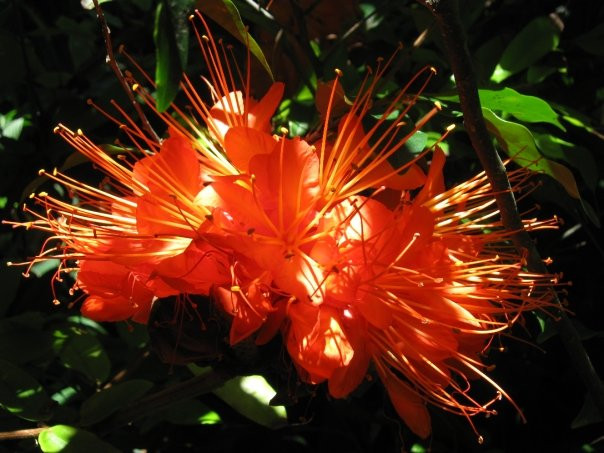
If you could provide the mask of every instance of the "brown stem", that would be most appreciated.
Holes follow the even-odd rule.
[[[0,432],[0,441],[6,440],[10,440],[30,438],[36,437],[43,431],[47,429],[47,427],[42,427],[40,428],[26,429],[4,432]]]
[[[460,20],[457,0],[418,0],[432,12],[442,36],[455,79],[460,100],[466,130],[494,191],[497,205],[500,212],[502,223],[508,231],[513,232],[512,239],[519,253],[527,258],[528,269],[535,272],[546,273],[547,269],[534,243],[523,226],[504,166],[494,147],[493,142],[487,130],[482,113],[475,76],[465,38],[465,34]],[[574,326],[563,309],[558,298],[553,291],[556,302],[560,308],[557,314],[561,320],[557,323],[558,331],[572,363],[596,405],[600,413],[604,418],[604,384],[597,374]]]
[[[133,93],[115,59],[111,37],[111,32],[107,24],[103,11],[99,4],[98,0],[93,0],[95,8],[101,27],[107,52],[106,61],[113,71],[115,75],[129,99],[131,104],[136,111],[144,128],[152,139],[159,143],[160,139],[150,124],[140,105],[136,100]]]

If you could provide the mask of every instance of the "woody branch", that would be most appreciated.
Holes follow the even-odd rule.
[[[464,125],[476,153],[494,190],[496,201],[504,228],[513,233],[511,237],[519,253],[526,256],[528,268],[533,272],[547,273],[546,267],[533,241],[523,226],[505,168],[494,146],[485,124],[481,109],[476,80],[459,15],[458,0],[418,0],[430,10],[440,31],[453,72],[464,118]],[[578,373],[602,416],[604,416],[604,384],[597,374],[574,326],[568,317],[555,293],[552,291],[559,307],[557,328],[574,368]]]

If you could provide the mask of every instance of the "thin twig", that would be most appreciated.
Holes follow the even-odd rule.
[[[116,61],[113,50],[111,36],[111,32],[107,24],[103,11],[99,4],[98,0],[93,0],[98,19],[100,23],[105,43],[107,54],[106,59],[107,65],[108,63],[129,99],[131,104],[136,111],[144,128],[152,139],[158,143],[160,142],[159,137],[153,129],[142,109],[140,105],[136,100],[133,93]]]
[[[513,233],[511,237],[519,253],[526,256],[528,269],[535,272],[546,273],[547,269],[534,243],[524,228],[508,178],[505,167],[495,149],[491,138],[486,128],[479,99],[477,85],[465,39],[465,34],[460,20],[457,0],[418,0],[432,12],[442,36],[455,79],[464,118],[465,128],[493,189],[503,225],[507,230]],[[557,324],[558,331],[575,369],[585,385],[601,415],[604,417],[604,384],[597,374],[574,326],[567,315],[554,291],[552,292],[559,309],[557,315],[560,320]]]
[[[6,440],[10,440],[23,439],[37,437],[40,433],[49,428],[45,427],[38,428],[26,429],[4,432],[0,432],[0,441]]]

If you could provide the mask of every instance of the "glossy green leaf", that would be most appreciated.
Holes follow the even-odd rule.
[[[262,376],[255,375],[234,378],[228,381],[221,387],[213,392],[235,410],[258,424],[271,428],[277,428],[286,424],[287,420],[287,414],[284,406],[270,406],[269,402],[277,393]]]
[[[537,17],[526,25],[512,40],[505,49],[499,62],[491,76],[492,81],[499,83],[511,76],[527,68],[549,52],[557,48],[559,41],[560,30],[556,27],[548,17]]]
[[[38,421],[48,419],[51,414],[51,410],[54,403],[49,397],[39,382],[21,368],[8,361],[0,359],[0,406],[9,412],[24,419]]]
[[[552,124],[562,130],[566,130],[559,121],[558,115],[548,103],[539,97],[524,95],[508,87],[501,90],[479,90],[479,95],[482,107],[492,110],[499,110],[510,114],[522,122],[534,123],[540,122]]]
[[[156,90],[156,107],[161,113],[167,109],[177,94],[182,73],[186,67],[187,61],[189,37],[189,25],[187,21],[188,14],[193,2],[189,0],[164,0],[158,4],[156,11],[154,34],[154,38],[156,49],[156,70],[155,74]]]
[[[519,165],[534,171],[543,173],[549,175],[563,185],[569,195],[576,199],[580,198],[576,182],[572,173],[567,167],[544,157],[537,148],[533,137],[530,131],[524,126],[520,124],[504,120],[496,115],[490,109],[484,108],[482,110],[489,130],[497,139],[500,145],[506,152],[511,159]]]
[[[88,426],[98,422],[106,418],[121,408],[144,395],[153,387],[153,383],[149,381],[137,379],[118,383],[95,394],[82,403],[80,414],[81,416],[80,423],[84,426]]]
[[[42,452],[47,453],[79,453],[83,452],[90,453],[119,453],[119,451],[111,445],[103,441],[90,432],[67,425],[55,425],[41,432],[38,437],[38,443]]]
[[[249,47],[251,54],[255,56],[270,77],[274,80],[272,72],[264,54],[259,46],[252,36],[248,33],[237,8],[231,0],[219,0],[215,1],[205,1],[199,2],[198,7],[201,12],[209,17],[216,22],[242,43]]]
[[[511,115],[521,121],[529,123],[548,123],[553,125],[564,131],[566,130],[559,120],[558,115],[552,107],[545,100],[534,96],[524,95],[510,88],[505,88],[498,90],[479,89],[479,96],[482,107],[495,111],[501,111]],[[439,96],[438,99],[446,102],[449,101],[459,103],[459,96]]]
[[[62,362],[66,367],[79,371],[93,381],[100,382],[104,381],[108,378],[110,370],[110,361],[102,345],[96,336],[92,333],[82,329],[74,328],[64,328],[62,329],[56,329],[53,333],[54,340],[53,347]]]

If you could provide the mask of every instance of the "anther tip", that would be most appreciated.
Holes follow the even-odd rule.
[[[338,68],[337,67],[334,71],[337,77],[341,77],[343,74],[343,72]]]
[[[43,175],[47,172],[46,171],[45,169],[42,169],[38,170],[38,175],[42,176]]]
[[[281,134],[285,136],[286,134],[287,136],[289,132],[287,128],[283,127],[282,126],[279,130]]]

